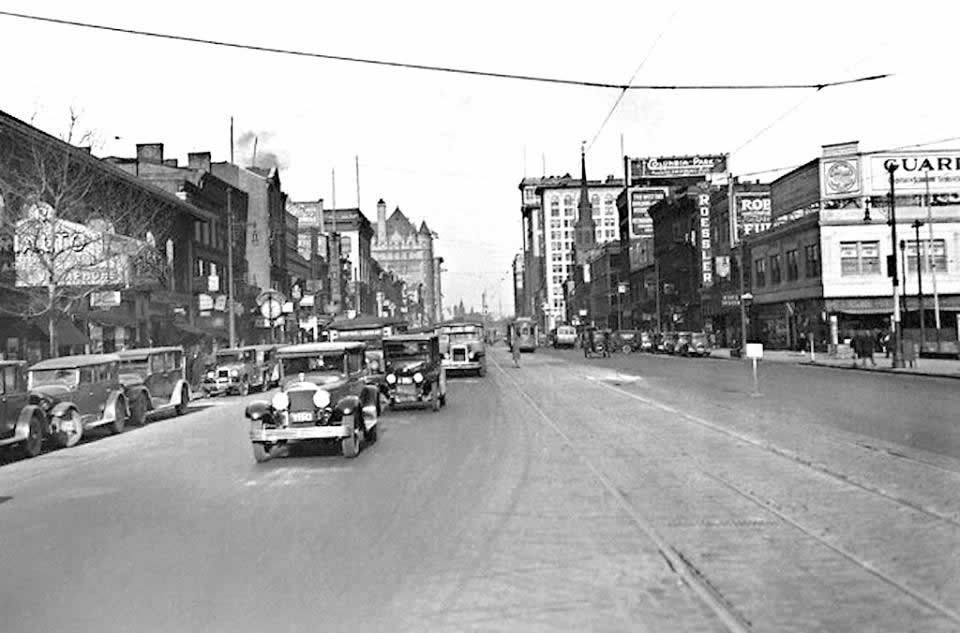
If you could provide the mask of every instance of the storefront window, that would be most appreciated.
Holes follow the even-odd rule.
[[[879,242],[875,241],[867,242],[841,242],[841,276],[880,275]]]

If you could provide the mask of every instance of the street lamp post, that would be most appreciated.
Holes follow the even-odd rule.
[[[892,161],[885,165],[889,175],[889,185],[890,189],[889,198],[889,216],[888,221],[891,228],[891,244],[893,253],[891,257],[892,269],[892,279],[894,310],[894,321],[893,326],[894,334],[893,368],[900,368],[904,366],[902,354],[902,340],[901,317],[899,298],[899,276],[896,263],[896,250],[898,243],[896,229],[896,210],[894,174],[898,167],[896,163]]]
[[[917,268],[918,304],[920,319],[920,335],[921,339],[920,346],[920,351],[922,351],[925,338],[925,312],[923,298],[922,275],[923,272],[920,243],[919,230],[925,223],[919,220],[915,220],[911,225],[915,231],[916,243],[915,241]]]

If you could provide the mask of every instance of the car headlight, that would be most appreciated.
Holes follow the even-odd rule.
[[[240,371],[235,369],[231,371],[231,376],[235,378],[239,377],[240,373],[238,372]]]
[[[216,375],[214,371],[209,371],[206,373],[206,377],[211,379],[215,378]]]
[[[371,361],[369,364],[369,370],[372,372],[376,373],[380,371],[379,363],[375,361]]]
[[[272,399],[271,403],[274,409],[279,410],[286,410],[289,406],[289,397],[286,393],[281,391],[275,394]]]
[[[414,382],[418,383],[422,382],[424,378],[421,372],[416,372],[413,377]]]
[[[319,389],[314,392],[313,399],[314,405],[318,408],[325,408],[330,402],[330,393],[323,389]]]
[[[395,375],[393,374],[388,374],[385,379],[388,384],[392,384],[396,383],[397,379]]]

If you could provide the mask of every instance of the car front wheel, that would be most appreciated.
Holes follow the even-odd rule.
[[[71,410],[64,415],[59,416],[54,419],[56,427],[58,430],[55,436],[55,441],[58,446],[62,448],[67,448],[75,446],[82,439],[83,429],[81,418],[75,410]]]
[[[118,434],[122,433],[126,425],[127,413],[127,408],[126,401],[121,398],[116,402],[115,409],[115,417],[110,426],[111,433]]]
[[[354,458],[359,454],[362,437],[362,421],[355,418],[350,436],[346,437],[341,440],[341,451],[343,456],[347,458]]]
[[[146,424],[148,405],[145,397],[141,395],[134,400],[131,406],[130,413],[131,423],[137,426],[142,426]]]
[[[434,382],[431,387],[431,406],[433,411],[436,412],[440,410],[440,397],[439,392],[440,388],[439,386],[439,382]]]
[[[23,457],[30,458],[35,457],[41,453],[43,440],[43,421],[40,416],[35,414],[31,419],[29,425],[28,434],[21,447],[20,452]]]
[[[189,393],[187,387],[182,387],[181,392],[180,402],[176,406],[176,415],[182,415],[186,412],[189,402]]]

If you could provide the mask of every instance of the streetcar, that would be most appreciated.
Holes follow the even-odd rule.
[[[538,346],[539,332],[539,328],[535,321],[528,317],[520,317],[511,322],[508,327],[508,339],[512,345],[515,341],[521,352],[534,352]]]

